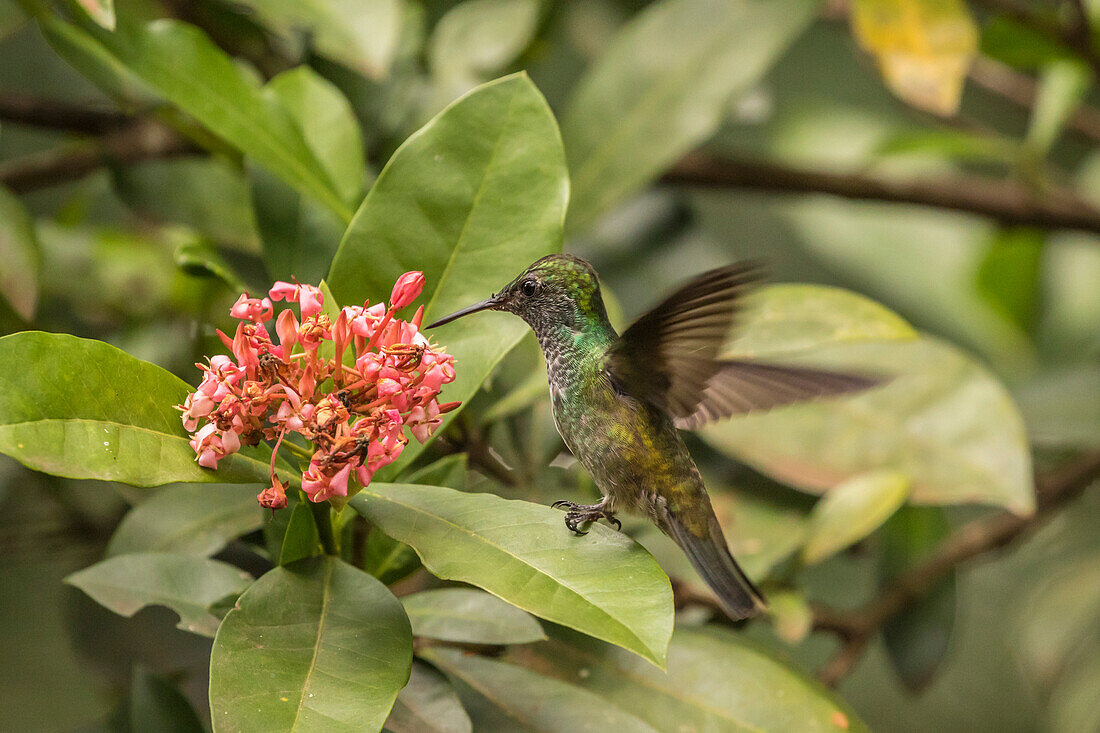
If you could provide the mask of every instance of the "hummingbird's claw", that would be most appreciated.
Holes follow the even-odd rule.
[[[580,525],[596,521],[602,518],[605,519],[619,531],[621,531],[621,522],[615,517],[614,513],[606,509],[606,501],[593,505],[585,505],[565,500],[559,500],[552,503],[552,508],[562,508],[566,509],[565,523],[568,529],[578,535],[583,535],[588,533],[579,529]]]

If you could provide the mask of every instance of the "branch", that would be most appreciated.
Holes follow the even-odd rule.
[[[0,97],[0,120],[20,124],[57,130],[91,134],[103,134],[118,130],[132,123],[134,117],[115,111],[103,110],[74,105],[15,93],[2,93]]]
[[[979,56],[972,65],[969,74],[970,80],[985,89],[1002,97],[1015,105],[1030,111],[1034,107],[1038,94],[1038,84],[1030,76],[1018,72],[1006,65],[988,58]],[[1100,141],[1100,110],[1085,103],[1077,105],[1066,121],[1066,128],[1088,138],[1094,142]]]
[[[1038,478],[1036,487],[1037,509],[1031,516],[1021,516],[1005,511],[975,520],[962,526],[940,544],[933,554],[920,564],[894,578],[881,593],[860,609],[852,611],[838,611],[823,607],[815,608],[814,629],[836,633],[843,641],[840,650],[819,672],[819,678],[827,685],[834,686],[853,669],[866,647],[886,622],[933,590],[942,579],[957,566],[1006,546],[1034,529],[1100,478],[1100,450],[1081,455],[1076,461]]]
[[[18,194],[79,179],[106,164],[131,164],[154,158],[172,157],[194,153],[201,150],[191,142],[162,124],[149,120],[135,120],[125,127],[108,133],[97,139],[78,142],[71,145],[13,159],[0,163],[0,184]]]
[[[697,153],[685,156],[664,175],[662,180],[669,183],[712,188],[743,188],[774,192],[801,193],[822,193],[850,199],[916,204],[981,215],[1008,224],[1055,229],[1073,229],[1100,234],[1100,211],[1071,191],[1058,188],[1041,197],[1021,185],[987,177],[967,176],[939,179],[896,180],[857,173],[835,173],[793,167],[771,162],[717,158]]]

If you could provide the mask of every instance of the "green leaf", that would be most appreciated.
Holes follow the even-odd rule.
[[[306,31],[318,53],[373,78],[381,78],[386,76],[397,51],[401,27],[402,5],[400,0],[239,0],[251,8],[265,21],[284,34],[298,30]]]
[[[158,733],[202,733],[204,729],[198,716],[186,698],[177,687],[161,677],[140,666],[135,666],[131,684],[129,704],[130,710],[129,720],[131,731],[158,731]]]
[[[176,248],[174,254],[175,263],[182,270],[188,274],[195,276],[213,277],[223,281],[234,293],[242,293],[248,290],[234,270],[224,259],[215,247],[205,240],[187,236]]]
[[[258,487],[254,485],[181,484],[164,488],[129,511],[113,534],[107,548],[108,556],[145,552],[168,552],[201,556],[209,556],[221,551],[230,540],[258,529],[261,525],[262,516],[256,497]]]
[[[399,694],[384,729],[396,733],[471,733],[472,729],[470,720],[451,684],[439,671],[419,660],[414,660],[409,681]]]
[[[136,109],[163,101],[153,88],[132,71],[97,38],[80,27],[64,21],[52,13],[45,12],[37,15],[37,21],[44,38],[57,54],[98,87],[126,108]]]
[[[977,290],[987,302],[1011,324],[1025,334],[1031,333],[1038,317],[1042,258],[1046,236],[1044,232],[1025,228],[1000,229],[994,236],[989,249],[980,264],[977,274]]]
[[[1090,87],[1092,80],[1092,73],[1086,65],[1079,61],[1055,61],[1043,68],[1026,138],[1026,146],[1038,157],[1044,157],[1056,141],[1070,115],[1075,111]]]
[[[701,434],[713,446],[792,486],[815,492],[825,491],[853,476],[884,469],[905,475],[912,483],[911,500],[917,503],[948,504],[975,502],[999,505],[1025,516],[1035,509],[1030,455],[1021,417],[1003,385],[982,367],[951,345],[926,337],[915,341],[867,342],[813,350],[812,364],[894,376],[888,384],[857,395],[789,407],[763,415],[742,417],[708,427]]]
[[[30,331],[0,337],[0,451],[36,470],[71,478],[94,478],[147,486],[178,482],[265,483],[270,480],[268,463],[243,451],[220,462],[217,472],[199,467],[174,405],[182,404],[191,387],[159,366],[139,360],[103,342],[65,335]]]
[[[341,243],[327,280],[338,301],[345,304],[386,301],[396,278],[408,270],[422,270],[427,278],[425,323],[485,298],[542,255],[559,251],[569,184],[558,129],[544,98],[525,75],[514,75],[483,85],[447,108],[401,146],[376,180]],[[468,400],[507,351],[521,339],[528,326],[508,313],[486,313],[434,330],[431,336],[456,357],[457,380],[444,388],[445,400]],[[414,442],[407,446],[390,476],[414,458],[423,447]],[[443,427],[458,413],[444,415]]]
[[[409,678],[412,655],[412,638],[409,623],[397,599],[377,580],[334,557],[312,558],[269,571],[249,588],[223,621],[214,642],[210,668],[210,700],[213,731],[355,731],[380,730],[400,689]]]
[[[430,571],[439,577],[473,584],[528,612],[619,645],[660,666],[664,661],[666,644],[672,629],[672,597],[669,581],[652,557],[632,540],[608,528],[595,525],[587,536],[577,537],[564,528],[560,511],[522,501],[506,500],[491,494],[469,494],[439,487],[372,483],[350,502],[351,506],[390,536],[412,546]]]
[[[29,322],[34,317],[38,300],[38,276],[40,256],[32,219],[18,198],[0,186],[0,294],[20,317]]]
[[[66,582],[79,588],[100,604],[116,613],[128,617],[147,605],[164,605],[175,611],[180,617],[179,628],[206,636],[213,636],[220,622],[209,610],[210,606],[227,596],[238,594],[250,585],[252,579],[248,574],[228,564],[196,556],[171,553],[137,553],[112,557],[66,577]]]
[[[813,629],[813,610],[810,604],[802,593],[797,591],[779,591],[768,594],[768,616],[777,636],[792,646],[801,643]]]
[[[552,631],[552,642],[515,648],[508,656],[602,696],[610,704],[629,710],[659,731],[697,730],[702,731],[842,731],[861,733],[869,730],[843,702],[803,672],[775,658],[774,654],[739,634],[712,626],[698,629],[677,628],[670,644],[667,675],[617,649],[563,630]]]
[[[579,229],[658,175],[665,167],[709,137],[721,123],[732,97],[754,86],[816,15],[818,4],[812,0],[777,3],[766,0],[665,0],[650,5],[622,29],[606,52],[580,81],[566,107],[561,128],[569,160],[573,192],[569,229]]]
[[[956,574],[953,569],[925,596],[908,605],[884,624],[883,637],[888,657],[904,683],[911,690],[920,691],[929,683],[946,656],[956,614]],[[884,525],[881,533],[880,576],[883,583],[923,560],[948,535],[950,528],[942,509],[937,507],[903,507]]]
[[[298,126],[307,145],[344,202],[356,207],[362,198],[365,173],[365,158],[361,131],[353,110],[345,97],[334,85],[304,65],[279,74],[266,85],[265,90],[271,92]]]
[[[257,166],[250,166],[249,173],[257,223],[262,236],[264,260],[271,278],[287,280],[295,278],[303,282],[316,282],[326,275],[347,223],[311,197],[302,195],[278,178]],[[357,206],[362,196],[365,163],[362,138],[358,123],[348,102],[336,88],[306,67],[298,67],[273,78],[267,88],[293,116],[309,147],[349,206]]]
[[[319,533],[308,502],[300,501],[292,509],[280,551],[279,565],[285,566],[298,560],[311,557],[317,552],[319,540]]]
[[[981,53],[1005,64],[1024,70],[1035,70],[1055,62],[1075,60],[1075,55],[1071,50],[1041,31],[1004,14],[996,14],[984,23],[981,35]]]
[[[364,551],[363,569],[380,580],[384,585],[390,585],[408,576],[421,567],[420,559],[412,548],[391,538],[377,528],[372,528],[368,536]]]
[[[527,643],[546,639],[539,623],[527,613],[483,591],[466,588],[445,588],[420,592],[402,597],[401,601],[412,625],[414,635],[462,643],[505,645]]]
[[[830,489],[818,502],[811,515],[808,536],[802,551],[803,562],[815,565],[869,535],[891,516],[904,502],[909,492],[910,484],[906,475],[889,471],[876,471],[855,476]]]
[[[521,667],[472,655],[466,655],[458,650],[430,647],[422,655],[445,672],[456,684],[477,730],[542,731],[575,731],[579,733],[598,733],[602,731],[656,733],[652,727],[628,712],[634,707],[618,707],[578,686],[550,678]]]
[[[159,19],[147,25],[96,36],[100,42],[119,62],[168,100],[216,134],[305,194],[312,196],[346,221],[351,219],[351,211],[324,167],[314,155],[292,116],[272,93],[261,90],[253,77],[236,64],[197,28],[171,19]]]
[[[733,333],[735,339],[724,351],[729,356],[778,360],[809,355],[824,347],[873,341],[914,340],[918,333],[899,316],[873,300],[844,289],[814,285],[773,285],[764,287],[747,297],[748,317]]]

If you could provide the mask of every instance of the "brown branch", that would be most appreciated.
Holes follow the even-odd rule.
[[[1037,509],[1031,516],[1021,516],[1005,511],[975,520],[962,526],[940,544],[933,554],[920,564],[896,577],[873,599],[861,608],[851,611],[839,611],[823,607],[815,608],[814,629],[836,633],[842,641],[841,649],[817,674],[826,685],[834,686],[853,669],[866,647],[886,622],[933,590],[948,573],[960,565],[1004,547],[1030,532],[1100,478],[1100,450],[1082,455],[1070,464],[1038,478],[1036,487]]]
[[[0,162],[0,184],[18,194],[80,179],[106,164],[131,164],[154,158],[174,157],[198,152],[199,148],[182,136],[160,123],[145,119],[133,121],[125,127],[106,134],[99,138],[78,142],[67,146]]]
[[[794,167],[772,162],[718,158],[697,153],[685,156],[664,175],[662,180],[669,183],[711,188],[742,188],[773,192],[800,193],[820,193],[851,199],[915,204],[986,216],[1003,223],[1053,229],[1074,229],[1100,234],[1100,211],[1071,191],[1060,189],[1050,191],[1042,196],[1018,184],[993,178],[970,176],[936,179],[901,180],[858,173],[836,173]]]
[[[14,93],[1,93],[0,98],[0,120],[20,124],[58,130],[98,135],[115,131],[133,123],[133,117],[116,111],[102,110]]]
[[[972,82],[1018,106],[1030,111],[1034,107],[1038,92],[1037,82],[1029,76],[1018,72],[1006,65],[985,57],[978,57],[971,66],[969,77]],[[1083,103],[1078,105],[1066,120],[1066,128],[1083,136],[1094,142],[1100,141],[1100,110]]]

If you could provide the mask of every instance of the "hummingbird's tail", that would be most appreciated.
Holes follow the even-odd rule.
[[[736,562],[729,550],[720,525],[711,508],[706,533],[701,536],[695,534],[672,512],[666,511],[662,519],[662,528],[683,550],[698,573],[713,591],[726,614],[733,620],[740,620],[756,616],[766,611],[767,607],[764,597],[748,578]]]

